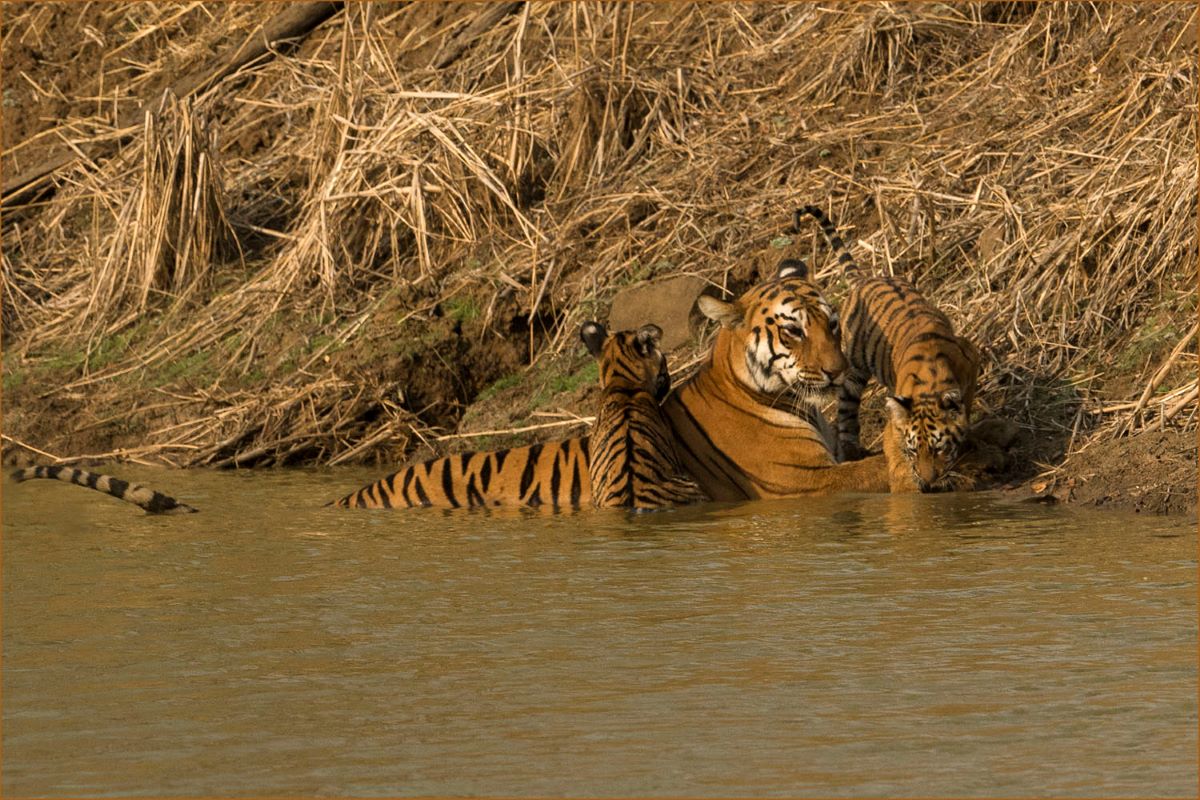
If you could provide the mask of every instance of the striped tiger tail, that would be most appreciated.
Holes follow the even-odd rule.
[[[811,205],[807,205],[795,211],[793,217],[793,229],[796,234],[801,231],[802,214],[806,213],[816,219],[824,236],[831,247],[836,253],[838,261],[847,272],[858,271],[860,267],[838,233],[835,223],[818,207]]]
[[[179,502],[175,498],[149,488],[130,483],[122,479],[85,470],[61,466],[36,466],[15,470],[10,477],[19,482],[35,479],[54,479],[102,492],[126,502],[136,505],[151,514],[196,513],[198,509]]]

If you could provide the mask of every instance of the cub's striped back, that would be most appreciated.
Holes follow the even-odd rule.
[[[130,483],[122,479],[80,469],[61,466],[35,466],[14,471],[10,476],[18,482],[34,479],[56,479],[105,493],[124,501],[138,506],[148,513],[158,514],[195,513],[198,509],[179,502],[172,497],[142,486]]]
[[[864,275],[839,236],[833,222],[816,206],[806,206],[802,211],[816,219],[852,285],[842,305],[843,341],[850,367],[839,388],[838,419],[838,448],[840,460],[855,460],[863,455],[859,441],[859,413],[862,391],[872,377],[891,392],[887,402],[889,416],[917,485],[923,490],[948,487],[953,479],[952,469],[959,458],[976,389],[980,354],[970,341],[955,334],[948,317],[926,300],[909,281],[900,278]],[[802,212],[796,211],[793,225],[799,231]]]
[[[658,404],[669,393],[670,383],[665,357],[660,348],[662,330],[655,325],[646,325],[636,331],[623,331],[609,335],[600,323],[588,322],[581,328],[581,337],[591,353],[599,359],[602,394],[596,421],[591,432],[591,457],[589,469],[593,504],[598,507],[621,507],[639,510],[652,510],[704,500],[706,496],[695,482],[686,476],[675,447],[674,436]]]

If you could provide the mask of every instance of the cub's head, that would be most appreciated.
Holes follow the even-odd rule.
[[[967,422],[967,417],[960,391],[956,388],[943,388],[938,391],[924,393],[909,397],[892,396],[887,398],[886,405],[891,423],[897,432],[902,451],[911,468],[918,487],[925,492],[949,487],[952,476],[951,471],[961,455]]]
[[[598,359],[601,385],[605,391],[617,387],[649,391],[659,403],[665,398],[670,389],[670,380],[665,356],[659,347],[663,331],[656,325],[649,324],[632,331],[621,331],[609,335],[602,324],[589,321],[581,326],[580,337],[591,354]]]
[[[807,266],[801,260],[788,259],[781,262],[777,277],[749,290],[733,303],[706,296],[699,297],[699,308],[704,315],[722,325],[724,334],[733,338],[736,351],[744,351],[744,362],[729,365],[746,387],[763,395],[776,396],[788,391],[803,401],[814,402],[828,398],[848,366],[841,349],[837,314],[809,279]],[[722,357],[719,350],[713,358]]]

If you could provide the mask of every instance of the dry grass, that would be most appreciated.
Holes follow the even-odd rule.
[[[479,6],[356,4],[313,33],[303,47],[165,110],[116,158],[66,171],[52,200],[4,216],[5,368],[42,364],[48,348],[100,351],[111,338],[136,327],[130,350],[92,370],[87,358],[64,383],[61,371],[47,377],[42,395],[84,393],[83,405],[136,401],[153,424],[139,438],[159,458],[175,463],[237,465],[395,457],[431,434],[403,391],[419,375],[364,375],[343,354],[374,347],[385,311],[418,321],[465,291],[487,308],[482,337],[502,306],[548,321],[548,331],[529,329],[529,360],[574,348],[577,327],[629,280],[686,271],[733,290],[746,285],[799,204],[814,202],[831,209],[862,263],[910,276],[987,352],[983,402],[1080,448],[1091,437],[1196,423],[1196,20],[1193,6],[1117,4],[728,4],[691,6],[526,4],[482,29],[469,25]],[[204,378],[146,388],[137,379],[197,353],[219,352],[220,365]],[[273,327],[282,317],[306,326],[317,346],[281,367]],[[837,299],[838,277],[815,234],[796,244]],[[175,55],[139,75],[151,87],[190,52],[188,40],[167,40]],[[68,141],[106,135],[94,115],[58,126]],[[150,36],[191,5],[163,8],[128,36]],[[35,8],[9,23],[15,32],[46,13]],[[245,27],[247,16],[212,17]]]

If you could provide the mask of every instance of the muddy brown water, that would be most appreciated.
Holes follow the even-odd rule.
[[[3,793],[18,795],[852,795],[1195,796],[1197,784],[1196,520],[1028,506],[984,494],[910,497],[858,496],[701,507],[649,515],[589,511],[576,513],[369,512],[326,509],[319,504],[377,476],[375,471],[165,472],[120,468],[114,473],[158,486],[203,509],[201,514],[161,518],[76,487],[43,481],[3,486]]]

